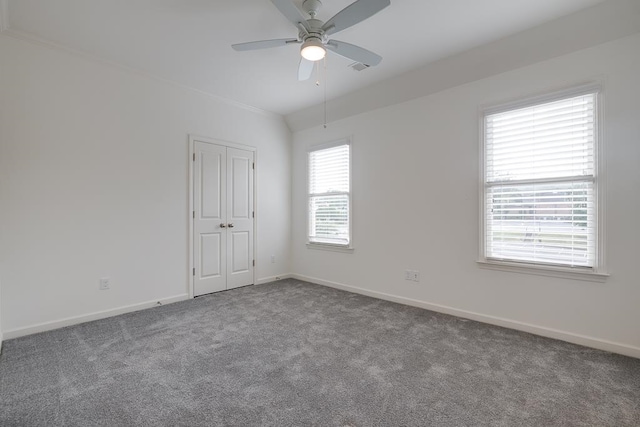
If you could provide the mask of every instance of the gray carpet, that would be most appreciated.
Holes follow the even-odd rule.
[[[292,280],[249,287],[4,342],[0,365],[0,426],[255,426],[627,426],[640,426],[640,360],[624,357],[514,331]]]

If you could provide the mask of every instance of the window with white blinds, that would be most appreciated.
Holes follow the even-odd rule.
[[[309,152],[308,162],[309,174],[309,232],[308,237],[309,243],[316,243],[329,245],[350,246],[350,145],[348,141],[315,149]]]
[[[593,269],[597,262],[596,150],[597,126],[597,91],[592,91],[551,101],[484,115],[485,180],[484,185],[484,258],[490,260]]]

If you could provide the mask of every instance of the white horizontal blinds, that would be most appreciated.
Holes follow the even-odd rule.
[[[349,226],[350,158],[350,144],[345,144],[317,150],[309,152],[309,242],[343,245],[349,245]]]
[[[486,254],[487,258],[576,267],[595,267],[596,208],[594,191],[595,179],[595,94],[591,93],[519,109],[486,115],[485,122],[486,195],[485,206]]]
[[[585,176],[593,176],[594,170],[595,94],[591,94],[486,116],[486,174],[488,182],[543,178],[551,178]]]

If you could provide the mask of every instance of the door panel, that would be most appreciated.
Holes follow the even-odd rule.
[[[227,280],[227,289],[253,284],[253,244],[251,244],[253,237],[253,168],[254,152],[231,148],[227,148],[227,166],[232,182],[227,182],[228,222],[234,225],[229,230],[231,243],[227,247],[227,260],[229,274]]]
[[[231,218],[236,219],[241,218],[246,219],[250,217],[249,206],[249,196],[248,192],[249,186],[248,182],[250,165],[249,163],[249,159],[245,157],[232,157],[230,164],[231,164],[233,183],[233,191],[231,191],[232,203],[232,213]]]
[[[222,165],[222,157],[220,153],[213,153],[202,151],[200,155],[201,185],[201,196],[202,200],[201,207],[201,218],[218,219],[222,218],[221,210],[222,206],[221,193],[221,186],[223,183],[220,175],[223,170]]]
[[[224,147],[196,141],[195,146],[196,160],[194,170],[194,209],[195,213],[194,224],[194,266],[195,270],[194,281],[194,296],[205,294],[226,289],[226,272],[227,260],[226,241],[227,237],[226,228],[221,228],[221,224],[225,224],[226,176],[226,152]]]
[[[232,247],[231,249],[232,255],[231,257],[232,263],[230,271],[232,274],[245,272],[249,270],[249,232],[236,232],[238,231],[232,233],[231,243]]]
[[[201,234],[200,255],[200,276],[202,279],[209,278],[213,276],[221,277],[222,270],[221,272],[220,257],[218,256],[209,256],[209,254],[219,254],[222,252],[221,241],[221,233],[212,233],[208,234]]]

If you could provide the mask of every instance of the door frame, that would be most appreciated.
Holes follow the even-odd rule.
[[[189,203],[187,212],[189,221],[188,230],[188,264],[187,268],[188,284],[187,292],[190,298],[194,298],[194,252],[193,248],[194,238],[194,213],[194,181],[195,142],[199,142],[254,152],[254,165],[258,162],[257,148],[252,146],[191,134],[189,134],[189,151],[188,160],[189,168],[188,187]],[[253,251],[255,260],[257,252],[257,219],[258,215],[257,200],[257,175],[258,169],[254,166],[253,175],[253,210],[254,214],[253,223]],[[256,269],[254,264],[252,273],[253,277],[253,283],[255,286]]]

